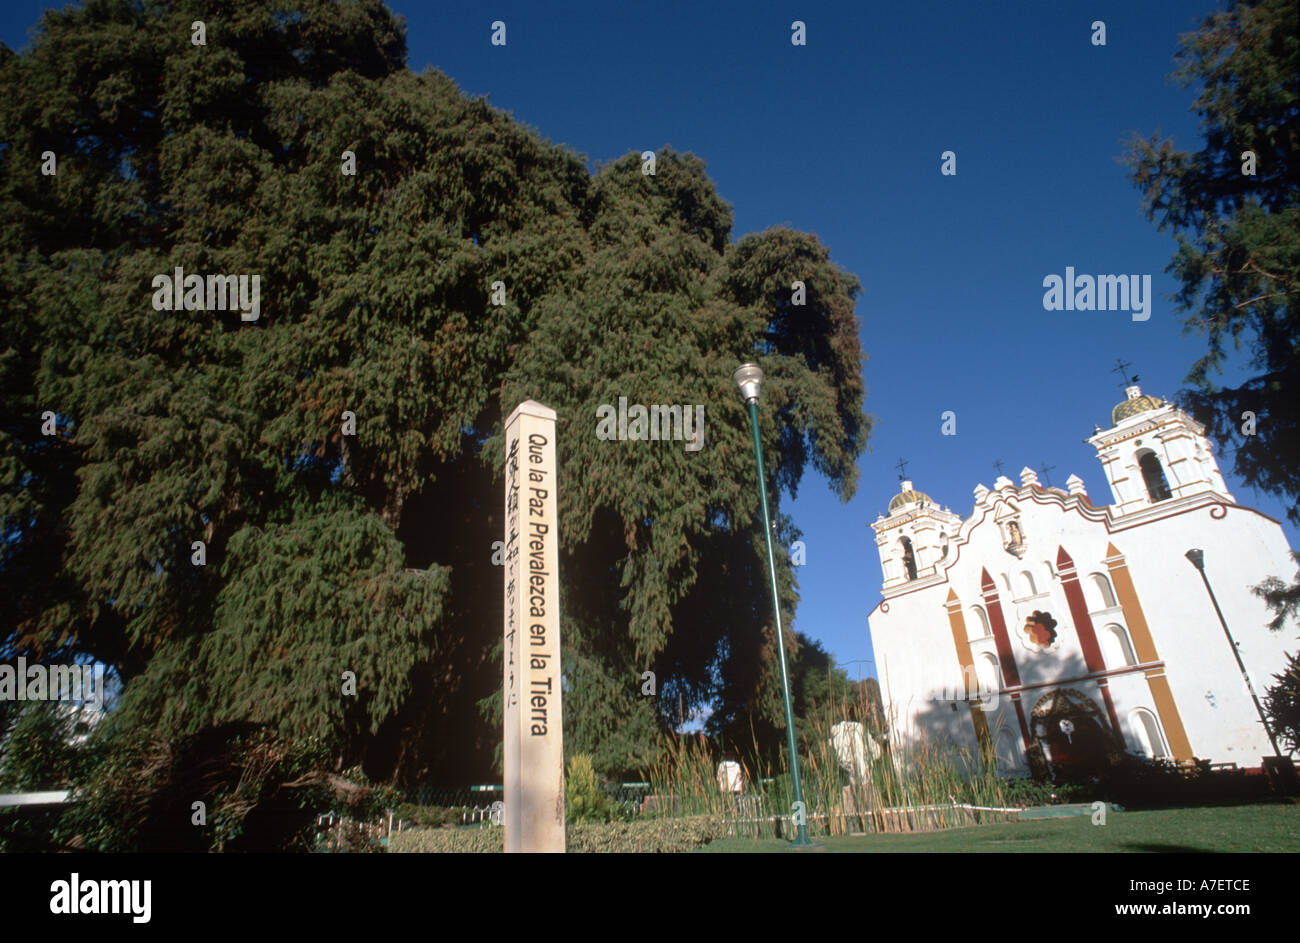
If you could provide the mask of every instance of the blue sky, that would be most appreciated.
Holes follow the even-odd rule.
[[[896,491],[900,455],[917,487],[961,514],[970,513],[976,483],[992,484],[998,458],[1013,479],[1023,465],[1049,464],[1054,485],[1077,473],[1099,504],[1111,500],[1103,474],[1085,439],[1124,395],[1111,366],[1122,356],[1150,394],[1172,396],[1204,347],[1203,339],[1185,334],[1167,296],[1178,286],[1165,271],[1175,244],[1139,215],[1139,197],[1116,160],[1129,133],[1162,131],[1188,150],[1200,146],[1192,92],[1168,83],[1178,36],[1216,7],[1209,0],[864,4],[799,2],[693,3],[390,3],[408,22],[409,66],[441,68],[470,95],[481,95],[554,141],[601,162],[666,145],[703,157],[719,193],[735,206],[735,237],[783,223],[814,233],[864,285],[857,309],[865,353],[866,410],[880,419],[862,460],[858,494],[846,507],[810,472],[794,502],[782,501],[803,531],[807,551],[795,628],[819,640],[855,676],[874,673],[866,617],[879,598],[880,568],[869,525]],[[1126,312],[1044,311],[1042,279],[1069,266],[1081,272],[1152,274],[1155,297],[1149,321],[1135,323]],[[19,49],[46,4],[11,0],[0,13],[0,41]],[[1236,499],[1283,521],[1283,504],[1248,489],[1223,467]],[[956,151],[958,176],[940,176],[940,153]],[[958,435],[940,435],[941,412],[956,411]],[[791,21],[806,22],[807,47],[791,46]],[[489,44],[491,22],[507,23],[507,46]],[[1107,46],[1092,46],[1090,23],[1105,21]]]

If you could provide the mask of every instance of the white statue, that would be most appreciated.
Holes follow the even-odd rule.
[[[829,741],[833,746],[838,760],[854,785],[860,785],[867,782],[867,765],[868,749],[871,760],[878,760],[882,754],[880,746],[870,735],[866,734],[861,723],[844,721],[832,727],[832,736]]]
[[[717,765],[717,778],[720,791],[725,794],[740,794],[744,788],[744,780],[742,768],[739,763],[733,760],[725,760]]]

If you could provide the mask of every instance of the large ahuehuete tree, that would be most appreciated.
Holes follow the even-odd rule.
[[[747,419],[730,375],[740,361],[757,360],[769,376],[760,408],[770,493],[794,492],[810,462],[847,501],[867,435],[855,301],[859,286],[812,236],[781,228],[731,241],[732,216],[695,156],[662,149],[653,176],[631,154],[596,170],[433,72],[406,69],[404,26],[379,2],[240,3],[214,16],[204,3],[102,0],[47,14],[24,53],[0,47],[0,594],[6,601],[2,653],[50,660],[89,656],[111,665],[125,691],[100,733],[102,758],[71,840],[99,848],[162,847],[181,831],[164,827],[206,789],[220,833],[198,840],[214,848],[285,846],[311,813],[294,789],[351,789],[341,774],[357,768],[385,783],[484,781],[499,734],[501,587],[491,542],[501,538],[500,459],[503,414],[527,396],[558,410],[567,739],[607,773],[644,769],[680,710],[718,703],[726,716],[748,715],[773,740],[781,722],[773,672],[774,641]],[[619,400],[705,406],[705,447],[690,452],[679,442],[606,441],[595,436],[596,409]],[[239,310],[154,310],[152,280],[181,266],[187,274],[259,274],[261,317],[244,323]],[[797,600],[793,566],[780,553],[778,580],[788,625]],[[645,669],[662,679],[658,698],[640,695]],[[778,510],[779,544],[798,535]],[[207,45],[190,43],[196,19],[205,20]],[[276,826],[264,808],[299,810]],[[57,174],[41,173],[44,152],[56,154]],[[806,304],[793,304],[794,281],[806,283]],[[505,305],[493,304],[493,281],[505,283]],[[340,172],[350,150],[357,174]]]

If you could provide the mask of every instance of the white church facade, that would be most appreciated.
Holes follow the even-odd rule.
[[[1201,426],[1182,411],[1131,386],[1112,413],[1112,425],[1089,438],[1105,471],[1113,500],[1107,507],[1092,503],[1080,478],[1071,474],[1066,489],[1047,487],[1026,467],[1018,485],[1005,477],[975,489],[974,511],[966,518],[936,504],[906,480],[884,514],[872,524],[884,573],[882,599],[868,617],[882,697],[896,739],[942,741],[973,758],[992,750],[1003,776],[1086,771],[1128,753],[1183,762],[1194,759],[1257,768],[1272,749],[1201,575],[1186,554],[1202,550],[1204,571],[1259,697],[1286,664],[1286,652],[1300,647],[1293,630],[1268,631],[1272,613],[1250,588],[1271,575],[1290,581],[1295,569],[1280,523],[1235,501],[1228,491]]]

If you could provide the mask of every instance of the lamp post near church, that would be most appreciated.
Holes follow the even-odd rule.
[[[776,631],[786,726],[796,816],[797,834],[792,847],[806,848],[816,847],[808,836],[806,822],[806,805],[803,798],[781,615],[776,574],[757,407],[764,372],[757,364],[747,363],[737,369],[733,376],[749,409],[757,466],[757,474]]]
[[[1199,549],[1191,549],[1184,555],[1196,568],[1200,574],[1228,640],[1243,679],[1246,685],[1263,726],[1273,748],[1275,756],[1279,757],[1283,756],[1266,718],[1240,655],[1237,644],[1231,634],[1205,572],[1203,551]]]

